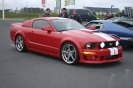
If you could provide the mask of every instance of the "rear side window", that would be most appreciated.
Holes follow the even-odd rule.
[[[37,29],[42,29],[43,26],[50,26],[50,24],[45,20],[35,20],[32,25],[32,28]]]

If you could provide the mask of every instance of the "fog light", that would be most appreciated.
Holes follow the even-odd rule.
[[[96,58],[96,56],[93,56],[92,59],[95,60]]]
[[[93,55],[97,53],[93,52],[86,52],[86,51],[82,53],[87,54]]]

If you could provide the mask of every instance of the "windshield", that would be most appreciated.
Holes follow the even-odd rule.
[[[126,23],[127,23],[131,25],[133,25],[133,20],[125,20],[127,21],[122,21]]]
[[[73,30],[86,29],[86,28],[76,21],[67,19],[59,19],[57,20],[53,20],[51,21],[58,32],[59,31],[64,31]]]
[[[112,22],[123,27],[129,28],[127,27],[133,27],[133,25],[129,24],[131,23],[125,22]]]

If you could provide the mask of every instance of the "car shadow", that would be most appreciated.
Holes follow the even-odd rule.
[[[52,56],[48,55],[35,52],[31,51],[27,51],[28,53],[33,54],[40,57],[43,57],[43,59],[51,59],[55,61],[59,61],[62,62],[62,59]]]
[[[129,46],[131,47],[123,47],[123,51],[131,51],[132,53],[133,49],[133,46]]]
[[[95,69],[100,68],[98,69],[103,68],[107,68],[114,67],[122,65],[122,62],[121,61],[109,63],[99,64],[88,64],[80,63],[76,65],[70,65],[76,67],[90,68],[97,68]],[[44,60],[46,59],[58,62],[59,60],[59,63],[66,65],[68,65],[64,63],[62,59],[52,56],[46,55],[47,54],[42,54],[30,51],[27,51],[27,53],[33,54],[37,56],[42,57],[42,58],[40,58],[41,60],[43,58]],[[25,51],[24,53],[26,53]],[[39,59],[39,58],[36,58],[38,59]]]
[[[98,69],[103,68],[107,68],[114,67],[122,65],[122,61],[118,61],[118,62],[107,63],[101,64],[88,64],[80,63],[76,65],[70,65],[73,66],[79,67],[90,68],[100,68]],[[43,60],[47,59],[48,60],[52,60],[58,62],[58,60],[61,64],[68,65],[64,63],[62,59],[52,56],[51,56],[44,54],[39,53],[31,51],[26,51],[28,52],[20,52],[23,53],[35,54],[33,55],[38,56],[42,58],[38,58],[36,59],[41,59],[41,61],[43,57]],[[133,49],[129,48],[124,48],[129,51],[132,50],[133,52]],[[14,51],[18,51],[14,48],[11,48],[13,52]]]
[[[74,66],[78,67],[91,68],[106,68],[119,66],[123,63],[120,61],[111,63],[97,64],[86,64],[80,63],[76,65],[70,65],[73,66],[76,67]],[[42,57],[46,59],[54,60],[55,61],[60,61],[58,62],[65,64],[63,65],[68,65],[64,63],[62,59],[55,57],[47,55],[34,52],[30,51],[28,53],[36,55],[40,57]]]
[[[94,68],[98,69],[99,68],[100,69],[105,68],[116,67],[122,65],[122,62],[120,61],[116,62],[109,63],[97,64],[79,64],[78,66],[86,68],[93,68],[96,69]]]

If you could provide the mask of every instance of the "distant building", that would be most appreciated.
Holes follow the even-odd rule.
[[[7,13],[13,12],[13,10],[11,9],[5,9],[4,12]],[[0,13],[2,13],[2,10],[0,10]]]
[[[40,8],[29,8],[25,7],[21,9],[20,12],[23,13],[44,13],[44,9]]]
[[[120,12],[119,8],[111,8],[113,9],[109,8],[97,7],[84,7],[82,8],[87,9],[91,11],[91,12],[95,12],[97,14],[107,14],[105,13],[110,12],[111,13],[112,12],[114,14],[118,14]]]
[[[19,12],[20,14],[20,10],[14,10],[14,13],[18,14]]]
[[[132,17],[132,12],[133,14],[132,9],[132,7],[125,7],[124,10],[124,16],[128,17]]]

